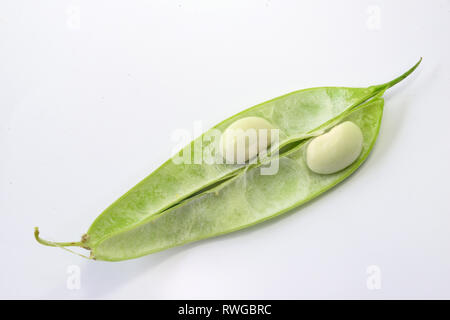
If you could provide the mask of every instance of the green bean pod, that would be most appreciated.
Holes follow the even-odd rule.
[[[255,164],[177,163],[170,159],[120,198],[100,214],[80,241],[57,243],[41,239],[37,227],[35,231],[36,239],[42,244],[61,247],[78,246],[91,251],[90,258],[108,261],[117,261],[135,258],[182,244],[227,233],[247,227],[279,215],[310,200],[334,186],[354,172],[368,156],[376,140],[380,126],[383,108],[382,96],[385,91],[408,76],[420,65],[420,61],[401,76],[387,83],[365,88],[325,87],[300,90],[257,105],[223,121],[185,147],[178,156],[189,154],[193,162],[202,157],[210,147],[207,137],[213,129],[224,130],[236,120],[247,117],[262,117],[280,130],[279,144],[271,149],[280,152],[268,158],[278,157],[279,171],[273,175],[261,175],[260,171],[264,161]],[[325,175],[313,173],[307,166],[305,160],[306,147],[310,139],[330,129],[335,125],[348,120],[358,125],[363,134],[362,152],[354,163],[339,172]]]

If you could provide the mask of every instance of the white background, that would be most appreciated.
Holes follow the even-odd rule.
[[[79,298],[98,299],[121,298],[237,298],[250,299],[345,298],[376,299],[385,298],[450,298],[450,124],[450,36],[450,0],[417,1],[183,1],[48,1],[2,0],[0,6],[0,298]],[[33,226],[40,226],[43,237],[61,241],[78,240],[97,215],[107,206],[170,157],[175,144],[170,135],[177,129],[192,130],[194,121],[202,121],[204,129],[252,105],[298,89],[317,86],[367,86],[388,81],[412,66],[422,55],[425,60],[415,73],[386,94],[385,112],[378,142],[366,163],[352,177],[317,200],[282,217],[247,230],[169,250],[135,260],[117,263],[88,261],[59,249],[40,246],[33,239]],[[368,267],[375,265],[380,269],[381,289],[370,291]],[[69,290],[67,283],[72,265],[80,267],[80,290]]]

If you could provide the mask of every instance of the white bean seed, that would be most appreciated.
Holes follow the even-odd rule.
[[[227,163],[244,163],[250,159],[252,159],[258,154],[266,150],[271,145],[271,130],[275,128],[265,119],[258,117],[247,117],[238,120],[233,123],[221,134],[220,147],[222,154]]]
[[[357,125],[350,121],[346,121],[331,129],[329,132],[315,138],[309,143],[306,154],[306,161],[308,166],[313,172],[321,174],[329,174],[337,172],[347,167],[355,161],[359,156],[362,150],[363,136],[361,130]]]

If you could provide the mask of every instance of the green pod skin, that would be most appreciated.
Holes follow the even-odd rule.
[[[300,90],[274,99],[248,109],[224,121],[213,128],[222,131],[238,119],[251,116],[262,117],[280,130],[280,148],[294,142],[298,145],[280,156],[280,171],[271,177],[258,174],[260,164],[245,165],[223,164],[176,164],[170,159],[146,178],[111,205],[96,219],[80,242],[55,243],[41,239],[37,227],[35,231],[36,239],[42,244],[61,247],[76,246],[91,250],[90,258],[111,261],[131,259],[178,245],[238,230],[273,217],[308,201],[332,187],[356,170],[369,153],[375,141],[381,119],[383,102],[380,98],[385,91],[408,76],[420,64],[421,59],[416,65],[399,77],[385,84],[363,88],[327,87]],[[308,140],[324,132],[345,119],[350,119],[360,126],[364,136],[364,145],[360,157],[349,167],[337,173],[328,175],[315,175],[304,164],[305,145]],[[193,147],[210,132],[206,131],[181,152],[190,151],[194,159],[196,150],[203,152],[209,145],[204,143],[199,150]],[[291,177],[307,178],[315,182],[308,192],[297,186]],[[280,191],[264,194],[264,188],[270,184],[276,191],[279,184],[286,187]],[[264,205],[255,205],[257,197]],[[292,181],[289,188],[283,181]],[[250,189],[242,190],[243,182]],[[250,206],[258,210],[247,210]],[[231,215],[239,211],[236,217]],[[255,191],[256,196],[248,190]]]
[[[251,168],[224,187],[219,186],[188,201],[151,218],[131,230],[119,233],[100,242],[92,251],[93,256],[100,260],[117,261],[135,258],[176,246],[199,240],[224,234],[251,226],[279,215],[312,199],[334,186],[354,172],[368,156],[376,140],[381,122],[383,107],[383,99],[377,99],[370,102],[365,106],[351,113],[345,120],[350,120],[360,127],[364,136],[362,152],[356,161],[345,169],[334,174],[320,175],[313,172],[306,166],[305,155],[307,140],[296,150],[280,158],[279,169],[278,173],[274,175],[261,175],[258,167]]]

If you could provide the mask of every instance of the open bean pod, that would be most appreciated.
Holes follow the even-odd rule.
[[[39,237],[39,230],[35,230],[36,240],[46,245],[63,247],[78,246],[91,250],[91,258],[109,261],[116,261],[134,258],[175,246],[241,229],[276,216],[308,201],[334,186],[355,171],[367,157],[375,142],[380,126],[383,107],[382,95],[386,90],[402,80],[415,70],[421,61],[399,77],[385,84],[363,88],[329,87],[307,89],[291,93],[250,108],[220,123],[186,146],[177,156],[188,160],[181,163],[170,159],[105,210],[94,222],[80,242],[57,243],[44,240]],[[270,149],[276,152],[256,163],[248,164],[206,163],[196,164],[196,159],[201,159],[211,147],[212,139],[204,139],[215,130],[223,131],[236,121],[246,117],[261,117],[279,130],[279,142]],[[354,162],[343,170],[329,174],[319,174],[312,171],[306,164],[306,152],[309,141],[344,121],[351,121],[362,130],[362,150]],[[278,172],[272,175],[261,175],[265,162],[278,160]]]

